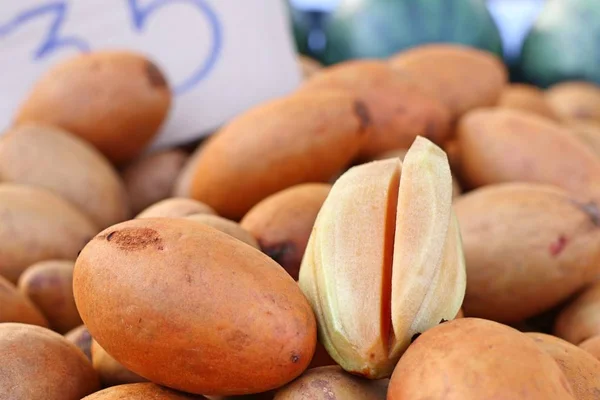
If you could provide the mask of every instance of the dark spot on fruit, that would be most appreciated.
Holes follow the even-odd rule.
[[[300,356],[295,353],[292,353],[292,354],[290,359],[292,363],[298,363],[300,359]]]
[[[153,62],[147,61],[146,66],[146,73],[151,86],[159,88],[163,88],[167,86],[167,82],[163,74],[160,70]]]
[[[192,278],[190,274],[186,274],[186,280],[188,284],[191,284],[192,282]]]
[[[374,353],[370,353],[369,357],[371,360],[375,359],[375,354]]]
[[[365,129],[371,125],[371,118],[370,113],[367,107],[364,102],[357,100],[354,104],[354,112],[359,119],[361,131]]]
[[[411,338],[411,345],[416,339],[417,341],[418,337],[422,334],[420,333],[415,333]]]
[[[120,248],[120,249],[128,251],[135,251],[144,249],[150,246],[157,248],[162,247],[162,240],[158,232],[149,228],[125,228],[121,230],[113,232],[107,236],[107,240]]]
[[[316,389],[322,393],[323,397],[319,396],[319,398],[323,398],[327,400],[336,400],[337,398],[335,394],[328,381],[323,379],[315,379],[309,384],[315,389]]]
[[[142,318],[139,318],[138,323],[141,324],[142,322]]]
[[[442,324],[448,322],[448,320],[442,319],[441,320],[439,324]]]
[[[289,242],[269,244],[259,241],[259,244],[263,252],[279,264],[296,280],[298,279],[300,265],[300,261],[295,243]]]
[[[600,226],[600,210],[595,202],[581,203],[576,201],[572,201],[580,210],[586,214],[594,226]]]
[[[567,238],[561,235],[555,242],[551,243],[549,247],[549,251],[552,256],[557,256],[563,251],[566,246],[568,242]]]

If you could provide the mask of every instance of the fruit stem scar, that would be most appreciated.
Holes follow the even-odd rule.
[[[354,102],[354,112],[358,118],[360,122],[360,127],[361,131],[365,129],[371,125],[371,117],[368,108],[363,101],[358,100]]]
[[[565,236],[561,235],[555,242],[551,243],[549,247],[549,251],[552,256],[556,256],[558,255],[563,251],[566,246],[568,242],[567,238]]]
[[[106,236],[107,241],[110,241],[115,233],[117,232],[115,231],[114,231],[110,233]]]

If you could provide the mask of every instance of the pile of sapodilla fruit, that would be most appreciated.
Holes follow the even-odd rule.
[[[310,74],[296,92],[253,108],[231,120],[199,145],[144,153],[169,114],[172,98],[169,83],[154,64],[138,54],[106,51],[77,56],[48,71],[33,88],[0,141],[0,398],[15,400],[217,399],[252,398],[284,400],[427,399],[599,399],[600,389],[600,88],[584,82],[564,82],[548,89],[509,83],[505,66],[488,52],[451,45],[427,45],[403,52],[388,60],[357,60],[325,68],[305,64]]]

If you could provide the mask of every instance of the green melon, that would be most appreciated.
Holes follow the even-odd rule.
[[[490,51],[502,57],[502,41],[497,27],[483,0],[342,0],[341,4],[331,16],[326,26],[327,48],[321,59],[324,63],[329,64],[356,58],[386,58],[402,50],[426,43],[439,42],[446,42],[462,44]]]
[[[540,14],[534,26],[528,35],[523,45],[519,69],[519,73],[523,80],[543,87],[547,87],[555,83],[567,80],[586,80],[600,84],[600,0],[549,0]]]

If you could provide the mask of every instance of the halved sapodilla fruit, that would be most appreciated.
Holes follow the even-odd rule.
[[[458,223],[452,210],[452,181],[446,153],[424,137],[417,137],[402,163],[399,158],[377,161],[353,167],[337,180],[317,217],[300,270],[299,284],[310,302],[318,319],[320,339],[333,359],[349,372],[374,379],[389,377],[400,357],[416,336],[428,329],[457,315],[464,297],[466,285],[465,265]]]

